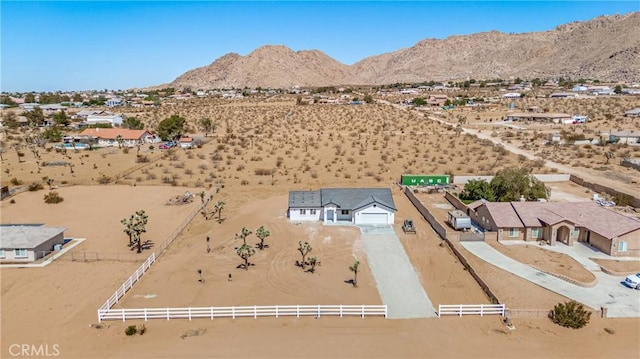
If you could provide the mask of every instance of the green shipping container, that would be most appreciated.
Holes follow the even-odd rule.
[[[401,184],[409,186],[421,186],[436,185],[440,184],[442,185],[450,183],[450,175],[434,175],[412,174],[406,174],[401,176]]]

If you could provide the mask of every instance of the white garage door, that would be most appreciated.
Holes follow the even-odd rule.
[[[387,224],[387,214],[385,213],[361,213],[359,217],[359,223],[362,224]]]

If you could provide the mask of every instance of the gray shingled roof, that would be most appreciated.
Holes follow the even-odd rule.
[[[289,208],[304,208],[321,207],[320,193],[320,189],[315,191],[289,191]]]
[[[396,209],[390,188],[327,188],[314,191],[289,191],[289,208],[307,208],[324,206],[330,203],[336,204],[339,208],[353,210],[361,208],[373,203],[378,203],[395,211]]]
[[[55,236],[65,231],[67,228],[59,227],[29,226],[16,225],[12,226],[4,225],[0,227],[0,248],[5,249],[32,249]]]

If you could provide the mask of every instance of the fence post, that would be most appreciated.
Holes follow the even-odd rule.
[[[101,315],[101,311],[102,310],[98,309],[98,320],[100,324],[102,320]]]
[[[235,319],[235,307],[232,307],[232,319]]]
[[[299,318],[299,313],[300,315],[299,310],[299,304],[298,306],[297,304],[296,309],[297,318]]]
[[[321,309],[320,310],[320,306],[318,303],[317,308],[317,315],[318,319],[320,317],[320,313]]]
[[[166,308],[167,321],[171,320],[170,319],[169,308]]]
[[[459,304],[459,316],[462,317],[462,304]]]
[[[125,319],[125,309],[120,310],[122,311],[122,320],[124,323]]]
[[[343,306],[344,305],[340,304],[340,308],[339,310],[340,316],[342,319],[343,315]]]
[[[188,307],[188,317],[191,322],[192,317],[191,319],[191,307]]]
[[[214,307],[210,307],[211,320],[215,319],[214,318]]]
[[[441,313],[441,311],[442,305],[439,305],[438,312],[437,314],[440,319]]]
[[[254,319],[258,318],[257,317],[257,308],[254,304]]]
[[[361,314],[361,318],[364,318],[365,316],[365,307],[366,306],[362,305]]]
[[[279,317],[278,306],[277,304],[275,307],[275,317],[277,318]]]
[[[144,308],[144,320],[146,321],[148,320],[147,315],[147,308]]]
[[[384,305],[384,317],[387,318],[388,308],[388,306],[386,305]]]
[[[480,306],[480,314],[482,318],[483,316],[483,312],[484,306],[482,303]]]

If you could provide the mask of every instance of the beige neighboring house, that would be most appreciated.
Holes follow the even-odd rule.
[[[57,227],[47,227],[39,225],[2,225],[0,228],[0,263],[15,262],[32,262],[56,250],[56,245],[62,246],[64,243],[64,232],[67,228]]]
[[[157,143],[161,141],[157,136],[145,130],[136,130],[117,128],[90,128],[83,130],[80,134],[80,136],[91,137],[97,139],[98,146],[107,147],[119,146],[119,140],[123,141],[122,142],[121,146],[128,147],[133,147],[138,144],[153,143]]]
[[[609,135],[609,142],[615,142],[621,144],[636,144],[640,143],[640,131],[628,130],[612,132]]]
[[[497,232],[498,240],[546,241],[550,245],[555,245],[557,241],[571,246],[576,242],[585,242],[612,256],[640,256],[640,221],[600,206],[593,202],[576,202],[568,203],[546,202],[475,202],[469,208],[470,217],[488,231]]]

